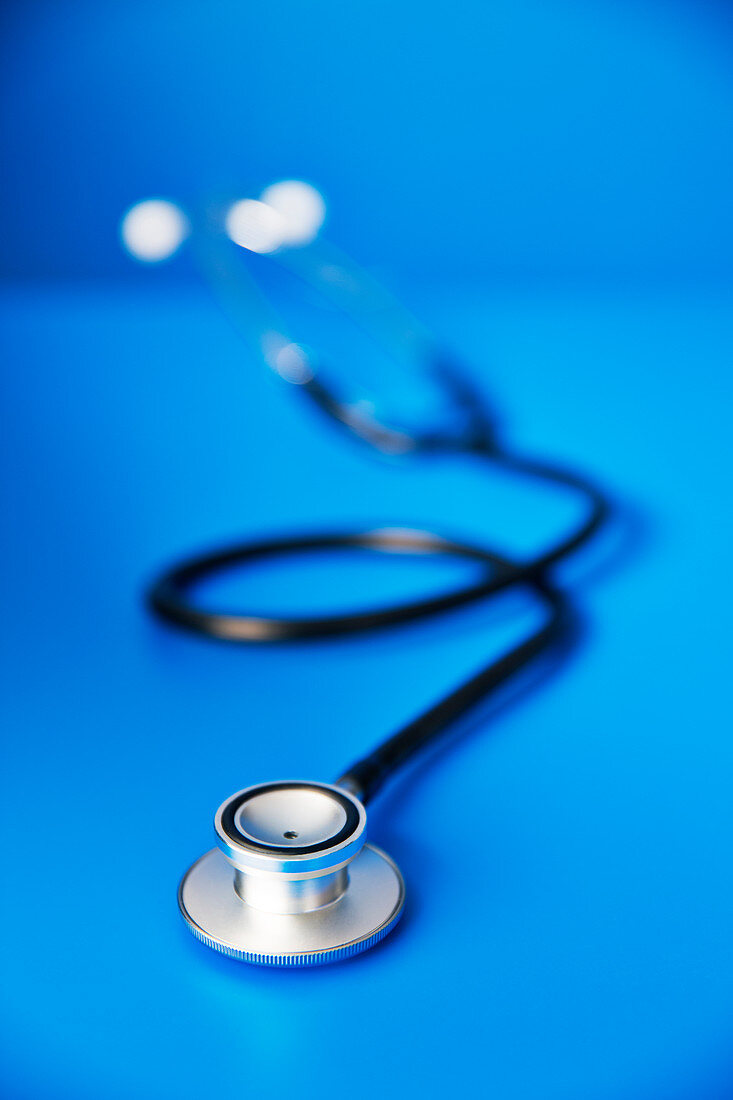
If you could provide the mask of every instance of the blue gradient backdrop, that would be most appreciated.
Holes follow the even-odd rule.
[[[35,3],[2,6],[2,279],[4,534],[2,541],[3,821],[8,838],[0,879],[3,964],[0,1095],[15,1099],[267,1097],[487,1095],[506,1100],[720,1100],[733,1093],[733,909],[730,702],[729,506],[733,243],[733,24],[724,3],[332,3]],[[535,611],[518,597],[386,636],[301,647],[234,649],[173,633],[146,618],[139,593],[156,568],[178,552],[264,531],[367,522],[433,524],[524,551],[573,519],[572,504],[446,461],[382,465],[326,428],[262,372],[198,283],[185,252],[160,269],[135,266],[118,247],[119,214],[137,199],[160,194],[187,205],[284,176],[311,178],[329,199],[329,235],[387,278],[483,378],[517,444],[592,469],[638,517],[633,536],[603,569],[597,553],[567,569],[588,618],[583,646],[555,678],[470,728],[448,751],[395,784],[370,814],[373,835],[403,866],[410,895],[404,925],[378,949],[349,964],[301,974],[251,970],[209,953],[183,929],[174,904],[178,875],[211,842],[210,815],[232,789],[284,774],[325,778],[526,630]],[[397,561],[382,568],[313,566],[305,597],[294,574],[264,570],[227,588],[256,607],[323,606],[451,582],[443,567]]]

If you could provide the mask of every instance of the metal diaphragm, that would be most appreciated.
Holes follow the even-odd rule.
[[[188,870],[179,887],[179,907],[193,934],[214,949],[245,961],[276,966],[314,965],[345,958],[365,950],[383,938],[397,924],[404,902],[404,886],[401,874],[389,856],[365,842],[366,813],[361,803],[347,790],[328,784],[300,781],[284,781],[248,787],[225,801],[214,816],[219,847],[205,854]]]

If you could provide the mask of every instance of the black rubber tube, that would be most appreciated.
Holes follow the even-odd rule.
[[[514,586],[529,586],[547,609],[546,621],[534,633],[483,669],[347,769],[338,781],[367,802],[379,789],[387,778],[467,711],[515,675],[571,629],[574,617],[570,597],[552,583],[551,568],[586,543],[602,524],[610,508],[604,495],[587,479],[554,466],[518,457],[497,448],[493,441],[473,441],[464,448],[464,453],[489,461],[519,475],[547,482],[581,495],[588,509],[580,523],[543,553],[520,563],[485,548],[445,538],[433,532],[386,529],[311,535],[241,544],[187,559],[162,574],[149,591],[149,603],[157,615],[196,632],[227,641],[261,643],[343,635],[389,627],[439,614],[492,596]],[[409,552],[459,556],[484,565],[484,576],[477,581],[424,599],[330,616],[306,617],[274,617],[204,610],[191,599],[197,583],[215,573],[262,559],[336,549],[367,549],[386,553]]]

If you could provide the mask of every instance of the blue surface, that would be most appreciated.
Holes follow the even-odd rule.
[[[385,636],[299,647],[237,649],[172,632],[147,619],[139,598],[146,577],[174,554],[234,536],[346,522],[430,523],[522,550],[572,518],[572,505],[447,462],[383,466],[320,425],[252,361],[203,293],[91,289],[7,290],[2,299],[9,413],[2,442],[8,481],[2,568],[6,738],[2,814],[13,838],[3,864],[3,1096],[64,1098],[260,1095],[321,1097],[325,1084],[354,1098],[469,1092],[513,1098],[707,1098],[731,1095],[733,756],[729,720],[730,526],[726,513],[733,325],[729,292],[506,294],[472,287],[413,287],[417,305],[478,369],[517,443],[592,469],[642,516],[636,543],[600,574],[589,559],[571,571],[589,622],[583,647],[556,676],[387,791],[370,814],[371,834],[403,867],[410,895],[404,924],[382,946],[353,962],[312,972],[258,971],[216,956],[190,937],[176,913],[178,875],[211,843],[210,817],[219,800],[246,783],[287,775],[327,777],[502,647],[534,614],[516,598]],[[397,561],[379,572],[311,570],[311,605],[381,593],[449,579],[442,573],[408,571]],[[293,574],[272,570],[241,584],[240,595],[261,606],[285,606],[297,592]]]
[[[501,1100],[726,1100],[733,1094],[733,914],[730,701],[730,440],[733,256],[733,29],[729,4],[648,0],[469,0],[453,8],[423,0],[281,0],[276,4],[7,0],[0,12],[0,335],[4,378],[2,594],[4,745],[0,813],[10,837],[0,876],[3,964],[0,1095],[11,1100],[198,1100],[240,1092],[267,1097],[488,1095]],[[513,704],[482,715],[446,750],[396,783],[370,811],[371,834],[403,867],[409,892],[405,922],[382,946],[352,963],[303,974],[254,970],[215,956],[186,933],[174,903],[178,876],[212,841],[211,814],[222,799],[246,783],[292,775],[327,778],[530,628],[537,610],[518,595],[394,634],[300,647],[235,649],[167,631],[144,614],[141,590],[171,557],[238,536],[364,523],[435,525],[521,553],[574,521],[573,502],[447,461],[377,463],[323,425],[257,365],[196,282],[189,251],[154,272],[131,263],[118,246],[119,217],[129,205],[152,195],[179,201],[195,219],[210,199],[238,197],[286,176],[313,180],[329,200],[328,236],[377,269],[464,358],[492,394],[514,444],[597,473],[637,519],[627,542],[619,525],[597,550],[566,569],[588,621],[582,646],[562,670]],[[306,574],[269,568],[213,587],[210,595],[257,608],[332,607],[450,584],[462,566],[399,560],[312,563]],[[316,318],[313,343],[326,346],[333,327]]]

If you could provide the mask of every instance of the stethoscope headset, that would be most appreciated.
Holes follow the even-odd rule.
[[[544,622],[535,631],[344,770],[334,782],[280,780],[243,788],[224,801],[215,814],[216,847],[202,856],[182,877],[178,905],[191,931],[211,948],[240,960],[274,966],[305,966],[346,959],[377,943],[394,927],[402,912],[405,893],[401,873],[390,857],[366,840],[366,806],[387,780],[458,719],[572,634],[575,616],[568,594],[553,579],[554,567],[585,544],[599,528],[610,510],[606,496],[587,478],[550,464],[514,454],[502,442],[480,392],[420,325],[371,277],[334,249],[286,232],[278,247],[237,248],[221,230],[222,219],[217,213],[193,238],[207,277],[231,317],[273,370],[340,426],[383,455],[455,454],[566,490],[582,499],[586,509],[580,522],[540,554],[524,560],[428,531],[392,527],[246,542],[184,560],[163,573],[149,591],[149,607],[167,621],[219,640],[250,644],[351,635],[423,619],[491,597],[517,586],[529,587],[544,607]],[[336,550],[452,556],[468,560],[480,570],[479,579],[426,598],[332,615],[286,618],[203,608],[195,597],[197,585],[214,574],[271,559]],[[291,338],[252,268],[254,252],[270,253],[289,274],[346,313],[385,348],[418,364],[424,384],[432,386],[437,414],[417,429],[404,408],[385,415],[329,379],[327,370],[302,343]],[[248,209],[249,227],[262,204],[251,201]]]

